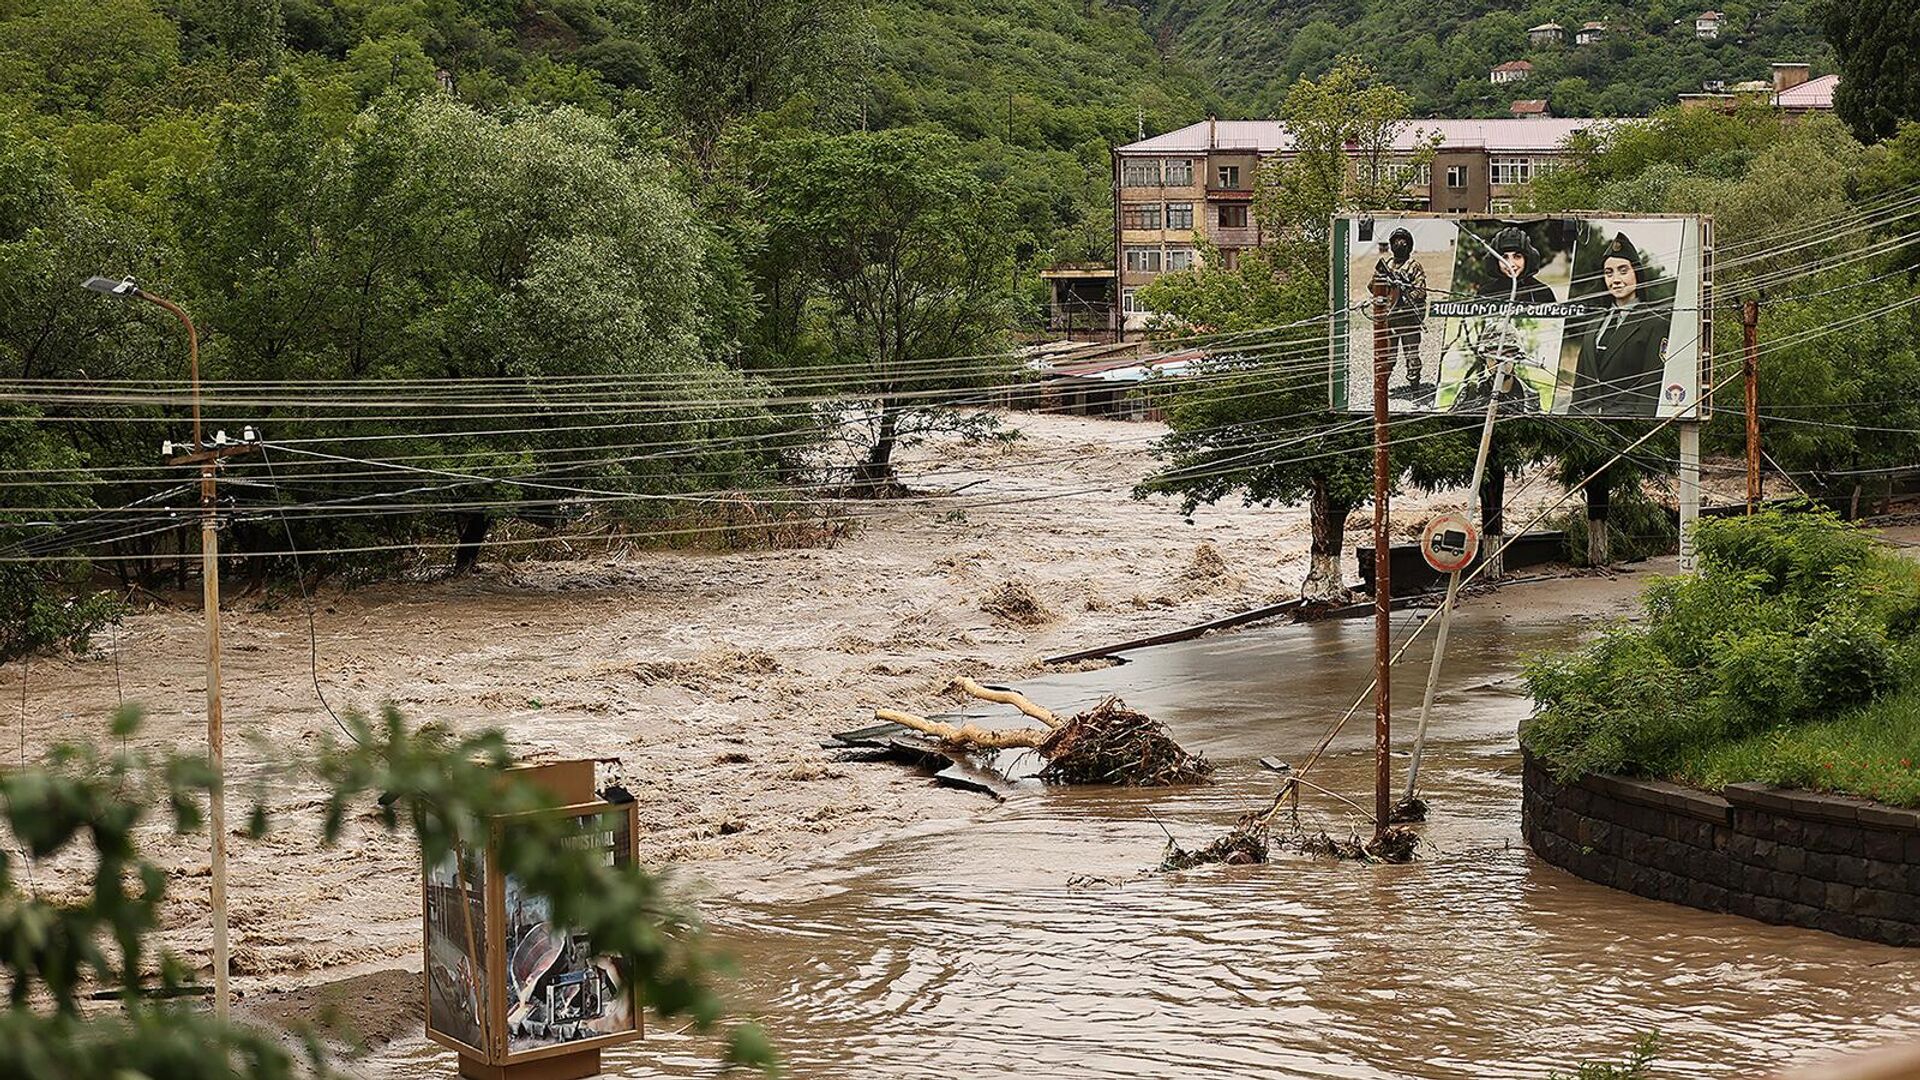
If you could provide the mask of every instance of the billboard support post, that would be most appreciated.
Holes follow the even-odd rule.
[[[1374,370],[1373,402],[1374,464],[1374,575],[1375,759],[1375,839],[1383,837],[1389,824],[1391,775],[1390,746],[1390,695],[1391,599],[1389,525],[1390,474],[1389,435],[1389,386],[1392,363],[1387,316],[1398,290],[1377,275],[1370,284],[1372,299]]]
[[[1700,422],[1696,417],[1679,421],[1679,472],[1680,516],[1679,529],[1680,565],[1682,572],[1691,573],[1695,568],[1694,530],[1699,517],[1700,503]]]
[[[1747,513],[1751,515],[1757,511],[1761,496],[1760,449],[1757,384],[1757,325],[1759,314],[1759,302],[1757,298],[1750,298],[1744,301],[1742,315],[1744,342],[1743,369],[1747,467]]]
[[[1449,573],[1447,589],[1441,610],[1429,672],[1424,690],[1411,754],[1409,771],[1401,806],[1412,813],[1426,735],[1439,677],[1446,653],[1451,620],[1457,598],[1462,571],[1456,569]],[[1491,375],[1492,385],[1468,493],[1465,516],[1471,523],[1478,510],[1481,485],[1486,473],[1499,400],[1512,371],[1512,361],[1503,361]],[[1493,558],[1492,551],[1487,549],[1486,558]]]

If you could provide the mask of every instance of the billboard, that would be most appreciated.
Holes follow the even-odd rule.
[[[1332,231],[1332,396],[1338,410],[1371,412],[1377,328],[1393,367],[1389,384],[1390,411],[1411,414],[1482,413],[1494,391],[1492,375],[1503,361],[1511,361],[1516,378],[1499,396],[1501,415],[1533,414],[1614,419],[1652,419],[1697,414],[1710,344],[1706,300],[1711,268],[1711,224],[1699,217],[1582,214],[1526,217],[1409,215],[1336,217]]]

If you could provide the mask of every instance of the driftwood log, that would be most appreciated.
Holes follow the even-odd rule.
[[[1010,705],[1046,726],[1042,728],[986,729],[969,722],[957,726],[899,710],[876,709],[875,719],[896,723],[958,746],[986,750],[1032,748],[1048,761],[1040,778],[1049,783],[1165,786],[1203,782],[1214,767],[1200,755],[1190,754],[1175,742],[1165,726],[1111,698],[1088,711],[1064,719],[1015,691],[987,688],[968,678],[959,678],[953,685],[973,698]]]

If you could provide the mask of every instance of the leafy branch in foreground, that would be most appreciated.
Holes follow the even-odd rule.
[[[267,1080],[330,1073],[318,1041],[309,1037],[301,1058],[276,1034],[216,1019],[173,999],[187,988],[190,972],[175,956],[152,947],[167,889],[166,870],[140,853],[137,837],[161,817],[183,836],[203,828],[200,801],[218,781],[202,757],[124,749],[108,755],[88,745],[61,745],[39,764],[0,773],[5,824],[27,859],[0,849],[0,969],[7,976],[11,1008],[0,1014],[0,1075],[36,1080],[82,1076],[123,1076],[167,1080]],[[377,723],[350,715],[353,745],[329,745],[302,767],[324,784],[323,835],[332,844],[358,806],[378,793],[373,816],[388,830],[412,829],[429,864],[454,851],[485,846],[494,816],[551,808],[553,799],[509,770],[510,756],[498,731],[456,739],[433,725],[413,732],[391,707]],[[719,1024],[723,1008],[710,983],[716,962],[693,917],[673,903],[657,877],[633,864],[607,865],[593,849],[562,841],[564,822],[537,814],[495,838],[502,871],[515,875],[529,893],[549,898],[553,920],[588,934],[660,1016],[685,1016],[701,1031]],[[42,892],[32,878],[33,863],[77,854],[95,867],[90,891]],[[728,1062],[772,1068],[772,1052],[759,1029],[740,1025],[729,1032]],[[117,988],[121,1007],[112,1014],[85,1015],[81,1003],[97,985]],[[141,714],[131,706],[116,713],[111,732],[124,742],[137,732]],[[262,835],[272,824],[258,799],[247,818],[249,831]]]

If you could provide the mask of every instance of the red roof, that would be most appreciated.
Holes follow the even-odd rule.
[[[1516,71],[1532,72],[1534,66],[1529,61],[1517,60],[1498,65],[1491,69],[1495,72]]]
[[[1511,113],[1515,115],[1545,115],[1548,111],[1548,102],[1544,99],[1522,99],[1513,101],[1510,108]]]

